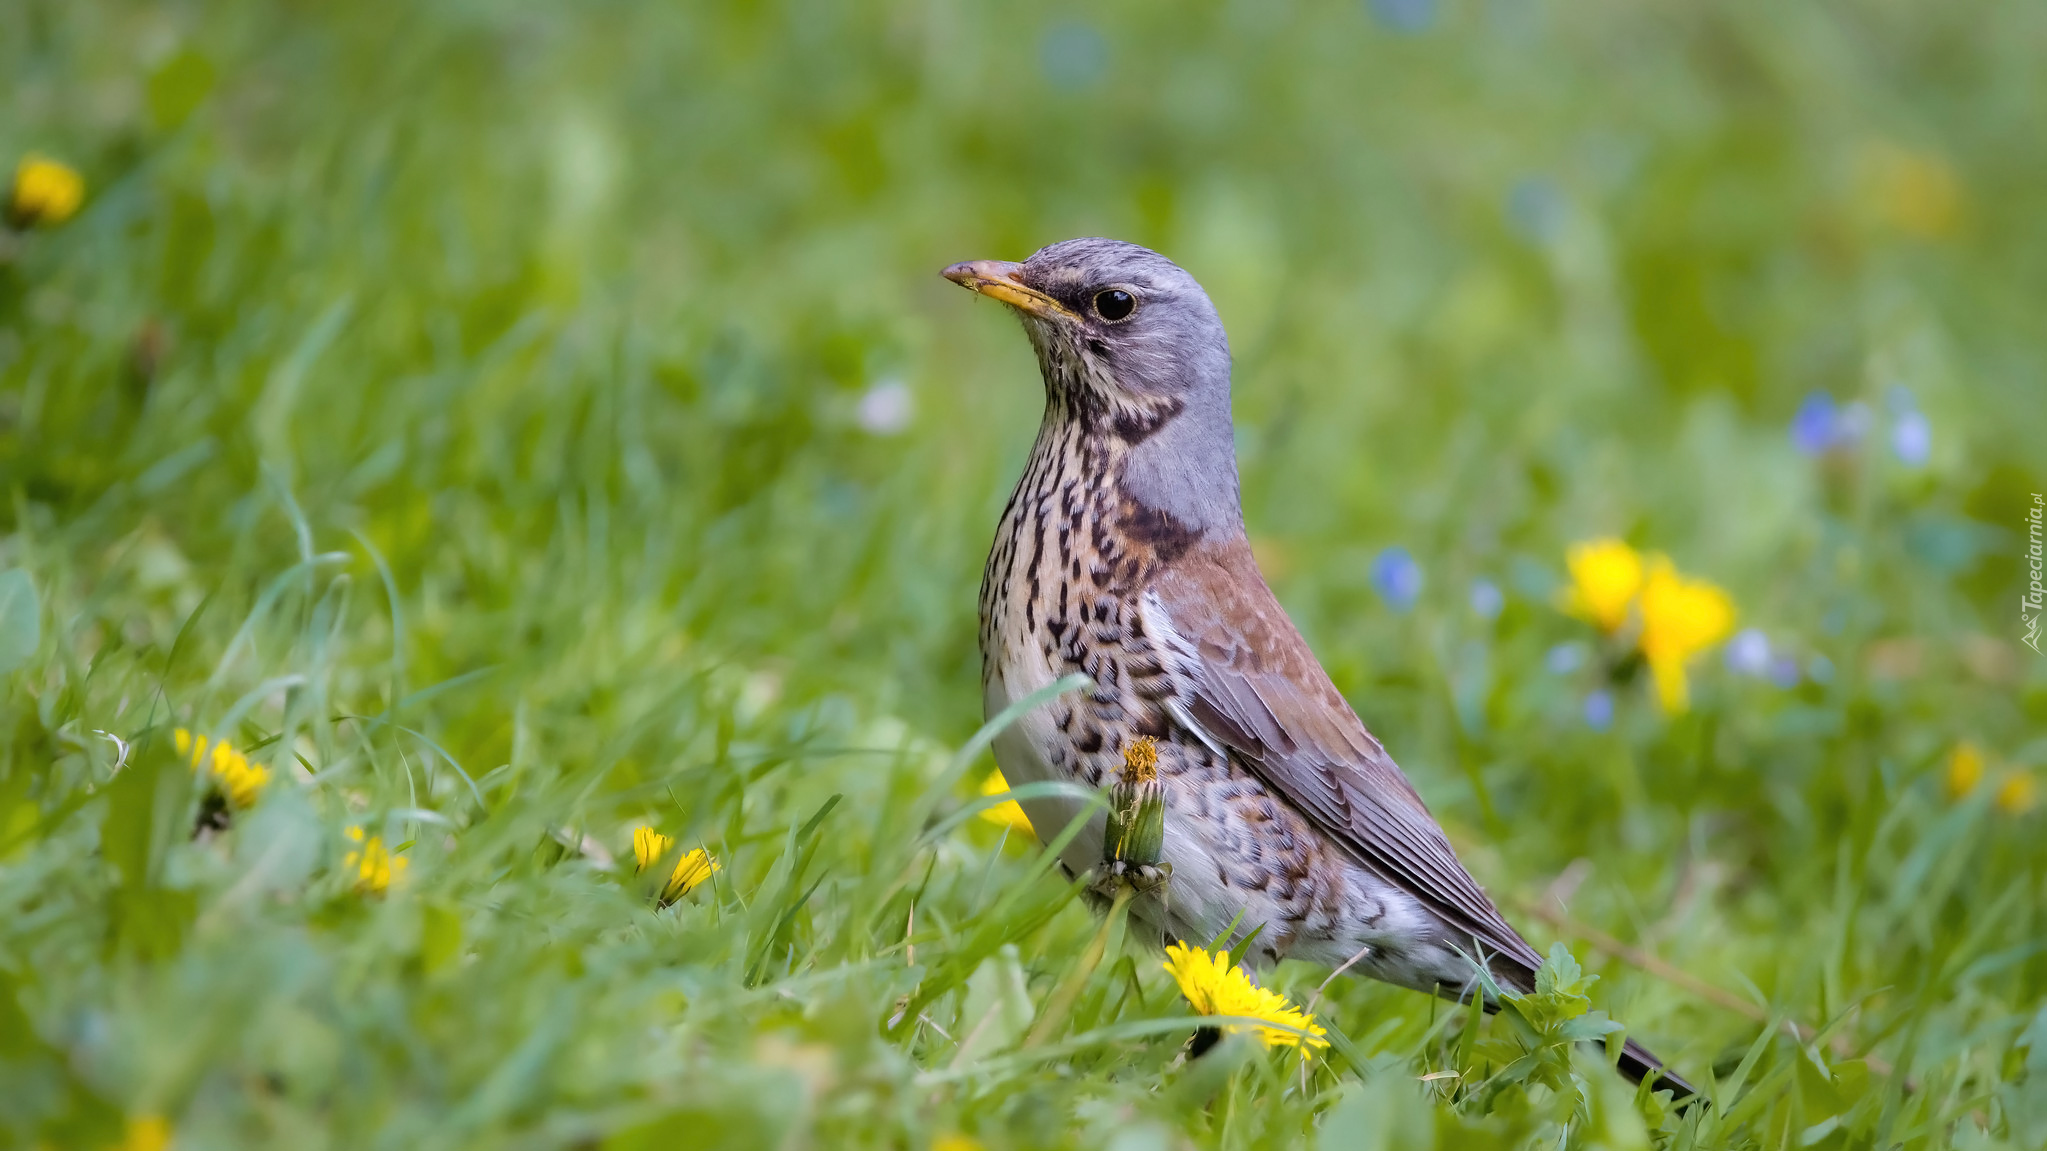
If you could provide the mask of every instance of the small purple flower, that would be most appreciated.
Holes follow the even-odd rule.
[[[1762,676],[1769,670],[1771,658],[1770,644],[1765,633],[1755,627],[1743,630],[1730,640],[1725,650],[1725,663],[1730,670],[1738,674],[1750,676]]]
[[[1471,610],[1483,620],[1492,620],[1499,616],[1504,607],[1504,596],[1499,586],[1484,577],[1473,581],[1469,595]]]
[[[1912,468],[1923,468],[1930,458],[1931,444],[1931,431],[1930,424],[1924,415],[1915,410],[1905,412],[1897,417],[1892,427],[1891,442],[1892,450],[1899,461]]]
[[[1788,690],[1797,686],[1801,679],[1801,670],[1796,658],[1787,654],[1780,654],[1770,659],[1767,670],[1768,677],[1775,686]]]
[[[1813,456],[1821,455],[1834,446],[1838,413],[1838,409],[1830,393],[1816,390],[1808,394],[1793,417],[1790,430],[1792,442],[1802,453]]]
[[[1586,650],[1583,644],[1573,642],[1566,642],[1554,645],[1546,654],[1544,663],[1547,670],[1553,674],[1562,675],[1569,674],[1585,664]]]
[[[1585,723],[1596,732],[1605,732],[1612,726],[1615,708],[1614,698],[1610,692],[1604,689],[1599,689],[1588,694],[1583,703],[1582,712]]]
[[[1379,595],[1396,611],[1404,613],[1412,608],[1420,593],[1423,581],[1420,567],[1405,548],[1395,545],[1384,549],[1375,557],[1370,570],[1370,582]]]
[[[1792,420],[1790,434],[1794,446],[1805,455],[1818,456],[1834,451],[1852,449],[1867,435],[1874,422],[1873,414],[1867,405],[1857,400],[1844,406],[1837,405],[1830,394],[1816,390],[1805,398]]]

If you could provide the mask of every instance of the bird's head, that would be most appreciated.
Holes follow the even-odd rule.
[[[1038,356],[1047,392],[1047,421],[1078,421],[1089,433],[1112,436],[1128,448],[1119,480],[1127,494],[1196,528],[1241,528],[1230,414],[1230,351],[1216,308],[1192,276],[1162,255],[1133,243],[1086,237],[1047,246],[1022,263],[987,260],[954,264],[942,273],[957,284],[1008,304],[1020,318]]]

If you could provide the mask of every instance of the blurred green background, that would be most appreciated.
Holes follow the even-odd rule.
[[[2047,1146],[2047,857],[2027,787],[2047,762],[2047,664],[2022,644],[2027,509],[2047,485],[2047,238],[2047,9],[2031,4],[1241,0],[1166,7],[928,3],[204,5],[0,0],[0,163],[41,152],[84,174],[85,207],[63,226],[0,232],[0,1144],[31,1146],[1197,1147]],[[1030,350],[1003,311],[938,279],[939,267],[1097,233],[1155,246],[1203,280],[1231,331],[1246,512],[1267,574],[1340,685],[1412,776],[1479,877],[1542,947],[1561,938],[1604,978],[1594,998],[1718,1098],[1683,1121],[1636,1100],[1588,1054],[1562,1086],[1490,1085],[1457,1009],[1377,985],[1330,983],[1317,1012],[1353,1044],[1307,1067],[1236,1040],[1187,1065],[1172,985],[1141,951],[1096,974],[1059,1045],[1020,1050],[1021,1029],[1095,929],[1084,905],[1019,842],[966,812],[991,761],[956,754],[981,720],[973,605],[981,562],[1042,404]],[[1556,605],[1569,543],[1616,534],[1730,590],[1751,635],[1695,667],[1692,711],[1670,718]],[[226,831],[193,838],[195,787],[165,749],[173,724],[231,738],[277,778]],[[721,859],[716,882],[663,911],[631,872],[631,828],[645,822]],[[410,865],[382,898],[350,889],[348,825],[382,836]],[[1271,982],[1304,1003],[1328,972],[1290,963]]]

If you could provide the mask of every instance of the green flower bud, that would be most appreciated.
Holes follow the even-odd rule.
[[[1125,746],[1123,767],[1112,789],[1104,847],[1104,863],[1129,868],[1157,867],[1162,860],[1165,810],[1163,786],[1157,775],[1158,754],[1155,739],[1142,736]]]

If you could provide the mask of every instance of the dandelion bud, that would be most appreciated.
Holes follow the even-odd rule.
[[[1157,774],[1158,752],[1154,738],[1140,737],[1125,746],[1123,766],[1113,787],[1105,841],[1105,863],[1131,868],[1158,866],[1162,859],[1165,809],[1163,787]]]

